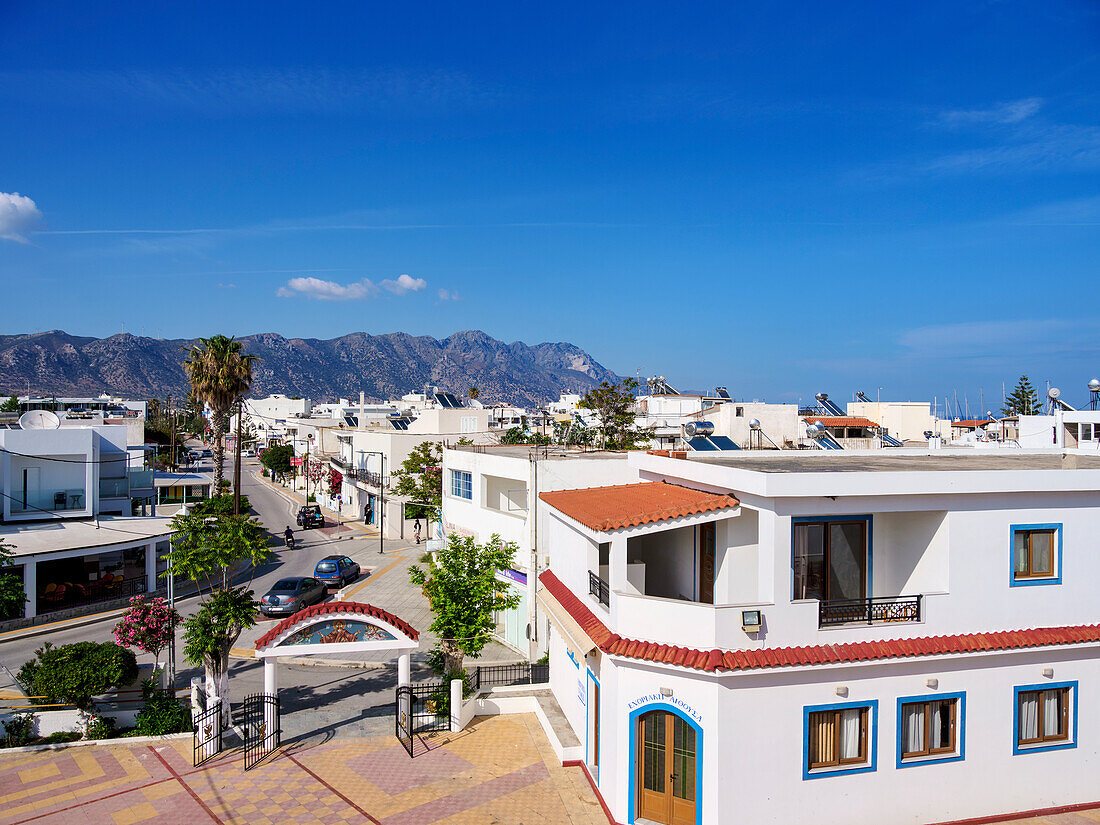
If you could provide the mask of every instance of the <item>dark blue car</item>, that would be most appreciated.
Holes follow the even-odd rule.
[[[360,566],[345,555],[330,555],[319,561],[316,566],[314,573],[315,578],[329,586],[336,587],[341,587],[357,578],[360,573]]]

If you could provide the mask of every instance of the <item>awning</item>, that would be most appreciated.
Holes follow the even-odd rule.
[[[597,648],[596,644],[541,582],[537,587],[536,598],[538,603],[545,611],[551,623],[561,635],[566,645],[573,654],[578,664],[583,662],[586,656]]]

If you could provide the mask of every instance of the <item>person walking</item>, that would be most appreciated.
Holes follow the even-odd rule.
[[[421,527],[418,519],[414,521],[413,534],[414,539],[416,544],[421,544]]]

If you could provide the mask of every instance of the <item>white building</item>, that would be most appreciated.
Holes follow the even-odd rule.
[[[585,452],[557,447],[497,446],[456,446],[443,452],[443,529],[484,542],[494,534],[519,545],[514,568],[498,574],[521,599],[518,607],[497,616],[497,635],[502,641],[535,660],[547,650],[546,633],[538,634],[535,619],[535,588],[537,572],[547,566],[547,556],[540,559],[531,551],[538,543],[538,527],[529,507],[530,500],[540,492],[599,485],[620,484],[637,480],[638,472],[627,462],[625,453]]]
[[[29,600],[25,607],[26,619],[45,613],[79,610],[99,602],[108,602],[156,589],[157,558],[167,551],[169,537],[168,516],[137,517],[130,515],[143,505],[153,511],[153,471],[132,468],[127,451],[126,428],[114,426],[20,430],[0,430],[0,489],[3,495],[1,539],[12,548]]]
[[[251,398],[244,401],[243,424],[251,428],[255,434],[257,446],[262,448],[272,444],[284,443],[287,433],[287,422],[293,424],[297,419],[309,417],[313,408],[311,400],[304,398],[290,398],[281,394],[274,394],[264,398]],[[232,415],[230,422],[229,433],[236,433],[236,415]]]
[[[869,453],[731,453],[679,459],[632,453],[642,484],[541,493],[539,553],[549,555],[551,568],[540,575],[539,600],[550,622],[551,687],[584,747],[583,763],[615,821],[675,823],[934,823],[1097,802],[1100,765],[1100,641],[1094,582],[1100,571],[1094,538],[1100,530],[1100,457],[999,451],[879,452]]]

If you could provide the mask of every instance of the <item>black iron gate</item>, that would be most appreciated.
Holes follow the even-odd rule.
[[[395,734],[411,757],[425,752],[427,748],[417,751],[416,742],[423,742],[423,734],[450,730],[450,688],[448,682],[438,681],[397,687],[395,695]]]
[[[222,745],[222,705],[220,701],[200,714],[193,720],[193,766],[197,767],[219,753]]]
[[[245,735],[245,751],[244,764],[245,770],[249,770],[280,746],[280,706],[278,697],[270,694],[254,694],[245,698],[243,705],[243,727]]]

